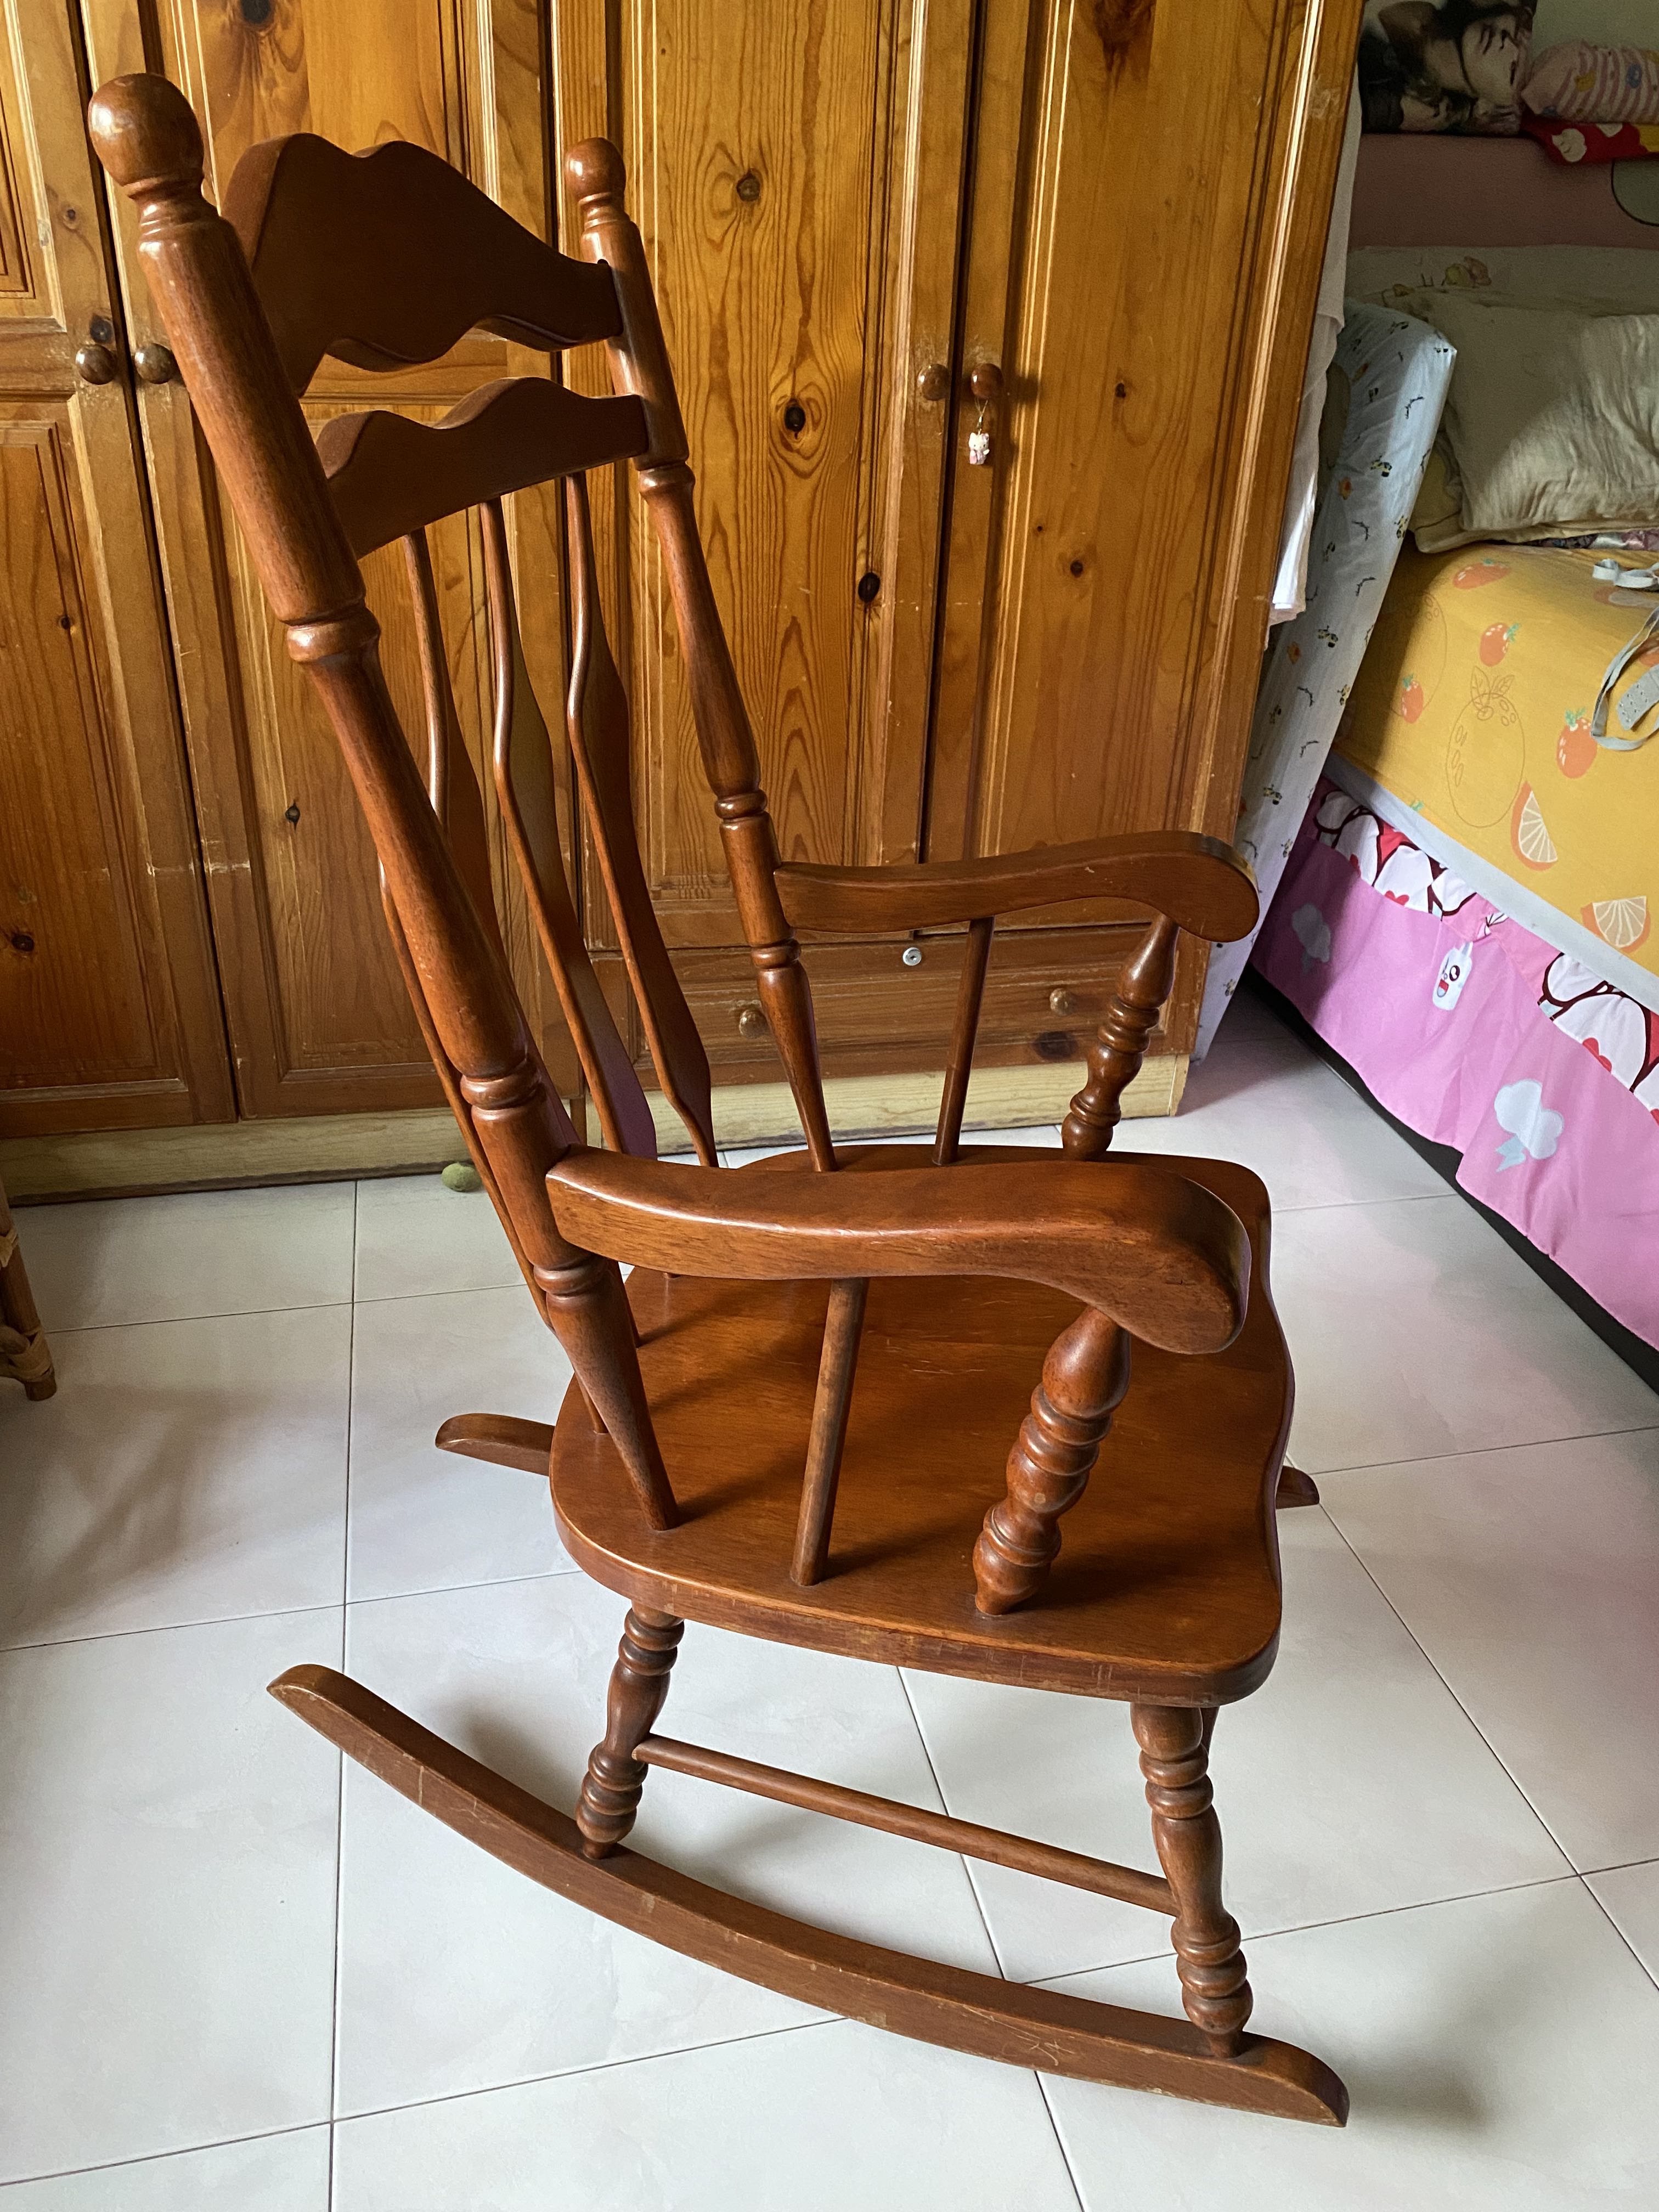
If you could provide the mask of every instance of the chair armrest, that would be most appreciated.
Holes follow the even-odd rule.
[[[753,1280],[995,1275],[1044,1284],[1092,1305],[1135,1337],[1176,1352],[1215,1352],[1231,1342],[1243,1323],[1248,1302],[1250,1248],[1238,1218],[1214,1194],[1167,1169],[1049,1161],[887,1170],[876,1176],[696,1170],[586,1149],[571,1152],[548,1176],[550,1200],[562,1235],[608,1258],[688,1275]]]
[[[787,864],[775,870],[775,881],[786,915],[795,927],[832,933],[909,929],[964,922],[1025,908],[1081,899],[1121,898],[1162,915],[1182,929],[1215,943],[1230,942],[1247,934],[1256,921],[1259,904],[1254,878],[1241,855],[1218,840],[1196,832],[1163,831],[1117,836],[984,859],[853,868]]]

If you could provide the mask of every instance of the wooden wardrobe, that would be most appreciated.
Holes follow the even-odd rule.
[[[1360,0],[15,0],[0,28],[0,1138],[373,1115],[435,1105],[439,1096],[380,919],[374,856],[331,738],[274,635],[137,275],[126,208],[95,176],[82,118],[88,86],[133,68],[164,70],[191,99],[208,143],[210,193],[258,140],[307,128],[356,149],[400,136],[440,152],[544,235],[572,234],[558,179],[564,147],[598,133],[622,146],[685,405],[703,532],[786,858],[855,864],[951,856],[1165,825],[1231,832]],[[608,615],[632,693],[635,805],[657,908],[720,1085],[779,1081],[717,848],[655,549],[621,474],[592,488]],[[998,933],[981,1030],[981,1063],[1030,1070],[1037,1109],[1057,1111],[1134,924],[1130,912],[1071,907]],[[826,1071],[832,1079],[923,1074],[943,1067],[960,950],[948,935],[807,946]],[[483,763],[489,653],[480,544],[462,519],[434,533],[464,735]],[[556,501],[524,493],[510,517],[532,675],[550,709],[562,695],[565,638]],[[374,402],[434,418],[483,382],[546,362],[484,337],[401,379],[374,378]],[[574,1097],[580,1079],[503,852],[496,851],[511,953],[556,1080]],[[650,1074],[573,795],[563,792],[566,835],[605,982]],[[1178,1087],[1202,979],[1188,957],[1159,1040],[1165,1100]],[[412,727],[419,679],[402,589],[381,594],[390,678]],[[368,378],[326,361],[307,403],[314,420],[365,404]]]

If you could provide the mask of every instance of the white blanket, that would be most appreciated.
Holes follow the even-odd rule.
[[[1350,299],[1335,359],[1334,385],[1348,392],[1348,410],[1336,458],[1316,506],[1304,611],[1273,633],[1259,689],[1234,843],[1255,869],[1265,915],[1333,742],[1395,563],[1441,416],[1455,356],[1448,342],[1420,320]],[[1194,1056],[1204,1056],[1247,962],[1255,936],[1212,951]]]

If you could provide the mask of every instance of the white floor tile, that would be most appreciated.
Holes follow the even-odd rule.
[[[359,1599],[566,1570],[570,1565],[556,1537],[547,1484],[532,1475],[439,1451],[432,1438],[450,1415],[488,1412],[553,1422],[570,1379],[568,1362],[521,1284],[515,1288],[362,1303],[356,1309],[350,1475],[349,1595]]]
[[[337,2131],[335,2212],[453,2212],[459,2204],[488,2204],[493,2212],[1076,2212],[1077,2201],[1036,2081],[1031,2075],[841,2022],[348,2122]]]
[[[625,1933],[507,1870],[356,1769],[348,1767],[343,1830],[339,2109],[349,2113],[739,2036],[811,2020],[808,2009]],[[589,1749],[602,1733],[605,1689],[624,1613],[623,1601],[575,1575],[353,1607],[349,1621],[349,1671],[395,1704],[565,1810],[573,1810]],[[670,1774],[651,1776],[635,1839],[640,1848],[708,1881],[818,1923],[991,1972],[995,1967],[963,1869],[956,1857]],[[694,1627],[688,1630],[662,1724],[669,1732],[938,1808],[922,1747],[896,1673]]]
[[[1659,1861],[1608,1870],[1589,1878],[1589,1885],[1656,1983],[1659,1984]]]
[[[329,2130],[318,2127],[13,2185],[3,2196],[5,2212],[329,2212]]]
[[[342,1630],[338,1607],[13,1652],[0,1656],[0,1910],[5,1929],[5,2002],[0,2005],[0,2179],[48,2174],[325,2120],[329,2098],[338,1783],[337,1754],[264,1694],[267,1680],[297,1661],[338,1662]]]
[[[60,1388],[53,1399],[33,1405],[9,1392],[0,1404],[0,1644],[17,1644],[335,1602],[343,1597],[350,1308],[334,1306],[68,1332],[53,1341]]]
[[[1659,1429],[1330,1476],[1322,1486],[1330,1514],[1580,1870],[1659,1855]]]
[[[346,1302],[351,1297],[354,1185],[337,1183],[79,1202],[23,1208],[17,1218],[32,1285],[47,1332]]]
[[[355,1294],[360,1299],[520,1286],[523,1279],[492,1202],[483,1189],[465,1193],[449,1190],[436,1174],[365,1180],[358,1185]]]
[[[1559,1301],[1459,1195],[1312,1209],[1285,1213],[1274,1225],[1273,1290],[1295,1365],[1297,1398],[1290,1455],[1310,1472],[1447,1455],[1480,1449],[1659,1425],[1659,1399]]]
[[[1659,2200],[1659,1995],[1578,1881],[1571,1881],[1285,1935],[1261,1945],[1252,1959],[1256,2027],[1316,2051],[1347,2081],[1352,2112],[1345,2130],[1253,2117],[1066,2081],[1050,2081],[1049,2096],[1086,2212],[1645,2212]],[[1170,2010],[1156,1971],[1140,1965],[1067,1982],[1084,1996]]]
[[[1284,1638],[1275,1669],[1262,1690],[1218,1715],[1211,1765],[1224,1838],[1227,1903],[1248,1935],[1559,1875],[1567,1871],[1561,1853],[1324,1516],[1304,1509],[1280,1519],[1286,1582]],[[933,1761],[952,1814],[1152,1869],[1157,1863],[1126,1705],[915,1674],[906,1675]],[[975,1867],[974,1876],[1006,1973],[1032,1980],[1168,1948],[1168,1923],[1151,1913],[995,1867]]]
[[[1207,1059],[1192,1068],[1178,1113],[1170,1119],[1127,1122],[1120,1127],[1114,1148],[1123,1152],[1177,1153],[1240,1162],[1262,1176],[1275,1211],[1438,1194],[1446,1188],[1439,1176],[1333,1072],[1253,1000],[1245,998],[1231,1007]]]

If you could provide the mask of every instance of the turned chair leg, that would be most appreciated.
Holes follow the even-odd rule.
[[[613,1851],[634,1826],[647,1769],[634,1755],[636,1745],[650,1732],[665,1701],[684,1623],[672,1616],[641,1607],[629,1607],[608,1691],[606,1734],[591,1753],[575,1814],[585,1856],[598,1860]]]
[[[1005,1614],[1035,1595],[1045,1581],[1061,1546],[1060,1518],[1083,1494],[1114,1415],[1129,1385],[1131,1339],[1100,1312],[1088,1308],[1053,1344],[1007,1463],[1006,1495],[988,1509],[973,1555],[977,1608],[985,1614]]]
[[[1238,1926],[1222,1904],[1222,1838],[1207,1771],[1207,1756],[1214,1716],[1190,1708],[1135,1705],[1130,1709],[1158,1856],[1176,1903],[1173,1935],[1186,2013],[1218,2057],[1236,2056],[1253,2005]]]

